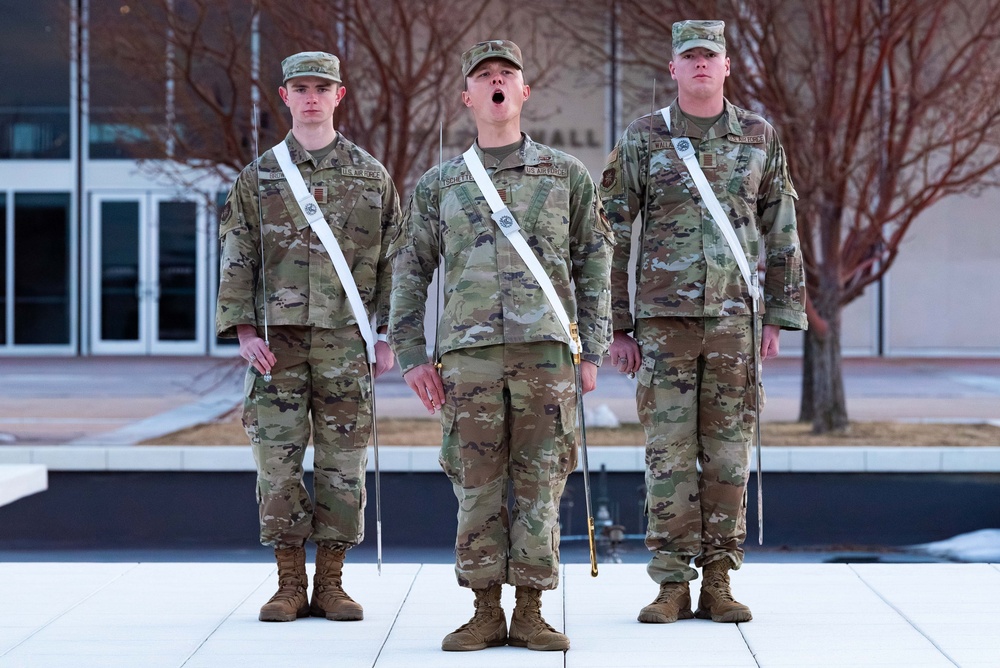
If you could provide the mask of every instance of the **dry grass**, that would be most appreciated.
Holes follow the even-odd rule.
[[[814,446],[829,445],[854,446],[1000,446],[1000,427],[983,424],[925,424],[882,422],[854,422],[845,434],[814,435],[807,424],[763,422],[762,427],[762,440],[765,446]],[[200,425],[143,442],[148,445],[247,445],[247,439],[238,418],[231,415],[221,421]],[[379,445],[439,445],[441,437],[440,424],[434,419],[380,419],[378,425]],[[589,445],[640,445],[644,443],[642,428],[637,424],[623,424],[619,429],[589,428],[587,434]]]

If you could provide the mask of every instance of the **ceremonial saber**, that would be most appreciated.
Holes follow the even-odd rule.
[[[576,345],[576,351],[573,355],[573,363],[575,372],[578,420],[580,428],[582,461],[589,550],[591,566],[590,572],[592,577],[598,577],[597,557],[595,535],[595,521],[592,508],[592,501],[584,408],[581,361],[581,345],[577,323],[570,323],[570,333]]]
[[[258,212],[260,247],[260,269],[262,296],[262,304],[265,344],[269,349],[269,339],[267,315],[267,301],[268,297],[266,289],[264,258],[264,235],[262,211],[262,204],[260,190],[260,178],[259,174],[260,168],[259,160],[260,158],[258,136],[258,108],[256,100],[253,104],[253,125],[255,160],[258,161],[256,172],[257,181]],[[265,382],[270,382],[272,378],[270,371],[262,375]]]
[[[441,247],[441,226],[442,222],[441,209],[441,201],[443,181],[442,173],[443,169],[443,121],[439,121],[438,187],[437,209],[438,215],[436,234],[438,260],[436,269],[435,312],[434,361],[434,367],[440,373],[442,366],[440,359],[439,330],[441,311],[441,296],[443,289],[442,277],[444,260],[443,251]]]
[[[379,448],[377,422],[375,387],[375,360],[368,364],[371,381],[371,403],[372,425],[372,434],[374,457],[375,491],[376,519],[377,572],[381,576],[382,558],[382,530],[381,515],[380,482]]]
[[[762,370],[762,363],[760,349],[761,343],[758,339],[758,298],[751,295],[752,305],[752,328],[754,359],[755,422],[757,494],[758,528],[758,544],[763,545],[763,526],[762,463],[760,414],[760,394]],[[756,285],[759,280],[755,266],[753,276]],[[759,284],[756,293],[759,294]]]
[[[656,80],[654,76],[652,84],[649,125],[646,143],[647,156],[646,165],[646,179],[643,202],[642,215],[642,226],[643,232],[647,227],[648,209],[650,196],[649,192],[651,172],[651,139],[653,128],[653,121],[655,113],[655,102]],[[635,379],[635,371],[631,371],[627,374],[630,379]],[[636,266],[636,273],[640,269]],[[669,134],[670,128],[667,128]]]

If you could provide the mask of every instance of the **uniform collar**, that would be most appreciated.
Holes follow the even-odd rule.
[[[736,107],[726,99],[724,97],[724,114],[720,122],[725,122],[728,127],[728,133],[734,135],[741,136],[744,134],[743,129],[736,112]]]
[[[671,127],[670,131],[672,136],[684,136],[702,139],[702,133],[698,126],[690,122],[680,109],[678,100],[676,97],[670,106]],[[726,127],[726,133],[738,136],[743,136],[743,129],[738,119],[735,106],[724,97],[724,107],[722,115],[709,131],[716,130],[716,137],[721,136],[717,128]]]
[[[335,140],[333,148],[327,156],[316,167],[317,169],[321,167],[326,167],[344,163],[350,161],[345,160],[347,147],[342,134],[338,130]],[[312,157],[307,150],[303,148],[290,130],[284,139],[288,146],[290,156],[294,164],[298,165],[302,163],[311,161]]]
[[[523,131],[521,134],[523,142],[519,149],[504,159],[502,163],[498,163],[493,156],[485,153],[480,147],[477,140],[473,146],[475,151],[483,163],[484,167],[488,169],[495,168],[502,168],[504,169],[528,165],[538,165],[540,161],[538,145]]]

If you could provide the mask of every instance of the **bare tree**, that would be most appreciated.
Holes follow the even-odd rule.
[[[840,337],[842,309],[890,269],[915,218],[943,198],[997,184],[1000,142],[996,128],[1000,115],[1000,38],[1000,0],[717,0],[713,3],[684,0],[607,0],[601,9],[616,8],[622,35],[622,63],[663,72],[669,59],[670,25],[680,18],[718,18],[726,21],[733,72],[727,84],[727,96],[738,104],[761,112],[777,127],[790,162],[794,182],[801,197],[797,209],[809,295],[800,420],[812,422],[815,433],[843,430],[848,423],[842,380]],[[648,81],[625,80],[623,87],[648,96]],[[604,49],[605,34],[581,34],[583,39]]]
[[[540,47],[532,55],[532,82],[544,81],[561,54],[544,36],[544,16],[534,2],[515,0],[498,9],[486,3],[469,3],[458,0],[300,0],[293,5],[281,0],[153,0],[91,13],[91,62],[110,71],[103,72],[104,87],[96,86],[95,94],[106,99],[105,116],[143,142],[146,169],[179,183],[189,177],[191,166],[228,178],[253,159],[251,95],[255,85],[260,91],[260,150],[275,144],[288,130],[288,116],[278,95],[281,58],[302,50],[336,51],[343,59],[342,74],[348,94],[335,119],[339,130],[381,159],[402,191],[436,161],[439,123],[450,129],[465,114],[459,98],[463,83],[459,67],[459,54],[475,41],[503,36]],[[254,69],[254,59],[259,58],[260,74]],[[256,54],[252,45],[259,38]]]

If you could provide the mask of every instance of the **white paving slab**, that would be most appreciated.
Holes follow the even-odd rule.
[[[365,620],[340,624],[313,617],[283,624],[260,624],[256,612],[276,588],[276,570],[272,564],[180,563],[0,563],[0,594],[7,605],[0,606],[0,668],[63,666],[268,667],[287,664],[292,655],[297,665],[334,665],[345,668],[432,667],[575,668],[668,666],[997,666],[1000,649],[1000,567],[987,564],[749,564],[733,575],[734,594],[753,609],[754,621],[736,626],[691,619],[668,625],[638,624],[637,611],[656,596],[657,588],[639,564],[601,564],[598,578],[591,578],[588,564],[564,565],[559,589],[543,594],[543,613],[551,625],[569,634],[573,648],[566,654],[502,647],[475,653],[446,653],[439,650],[442,637],[469,619],[474,596],[456,585],[451,565],[385,564],[379,577],[375,565],[347,562],[344,586],[365,608]],[[508,613],[513,607],[513,589],[505,586],[503,604]],[[698,582],[691,589],[696,603]]]

